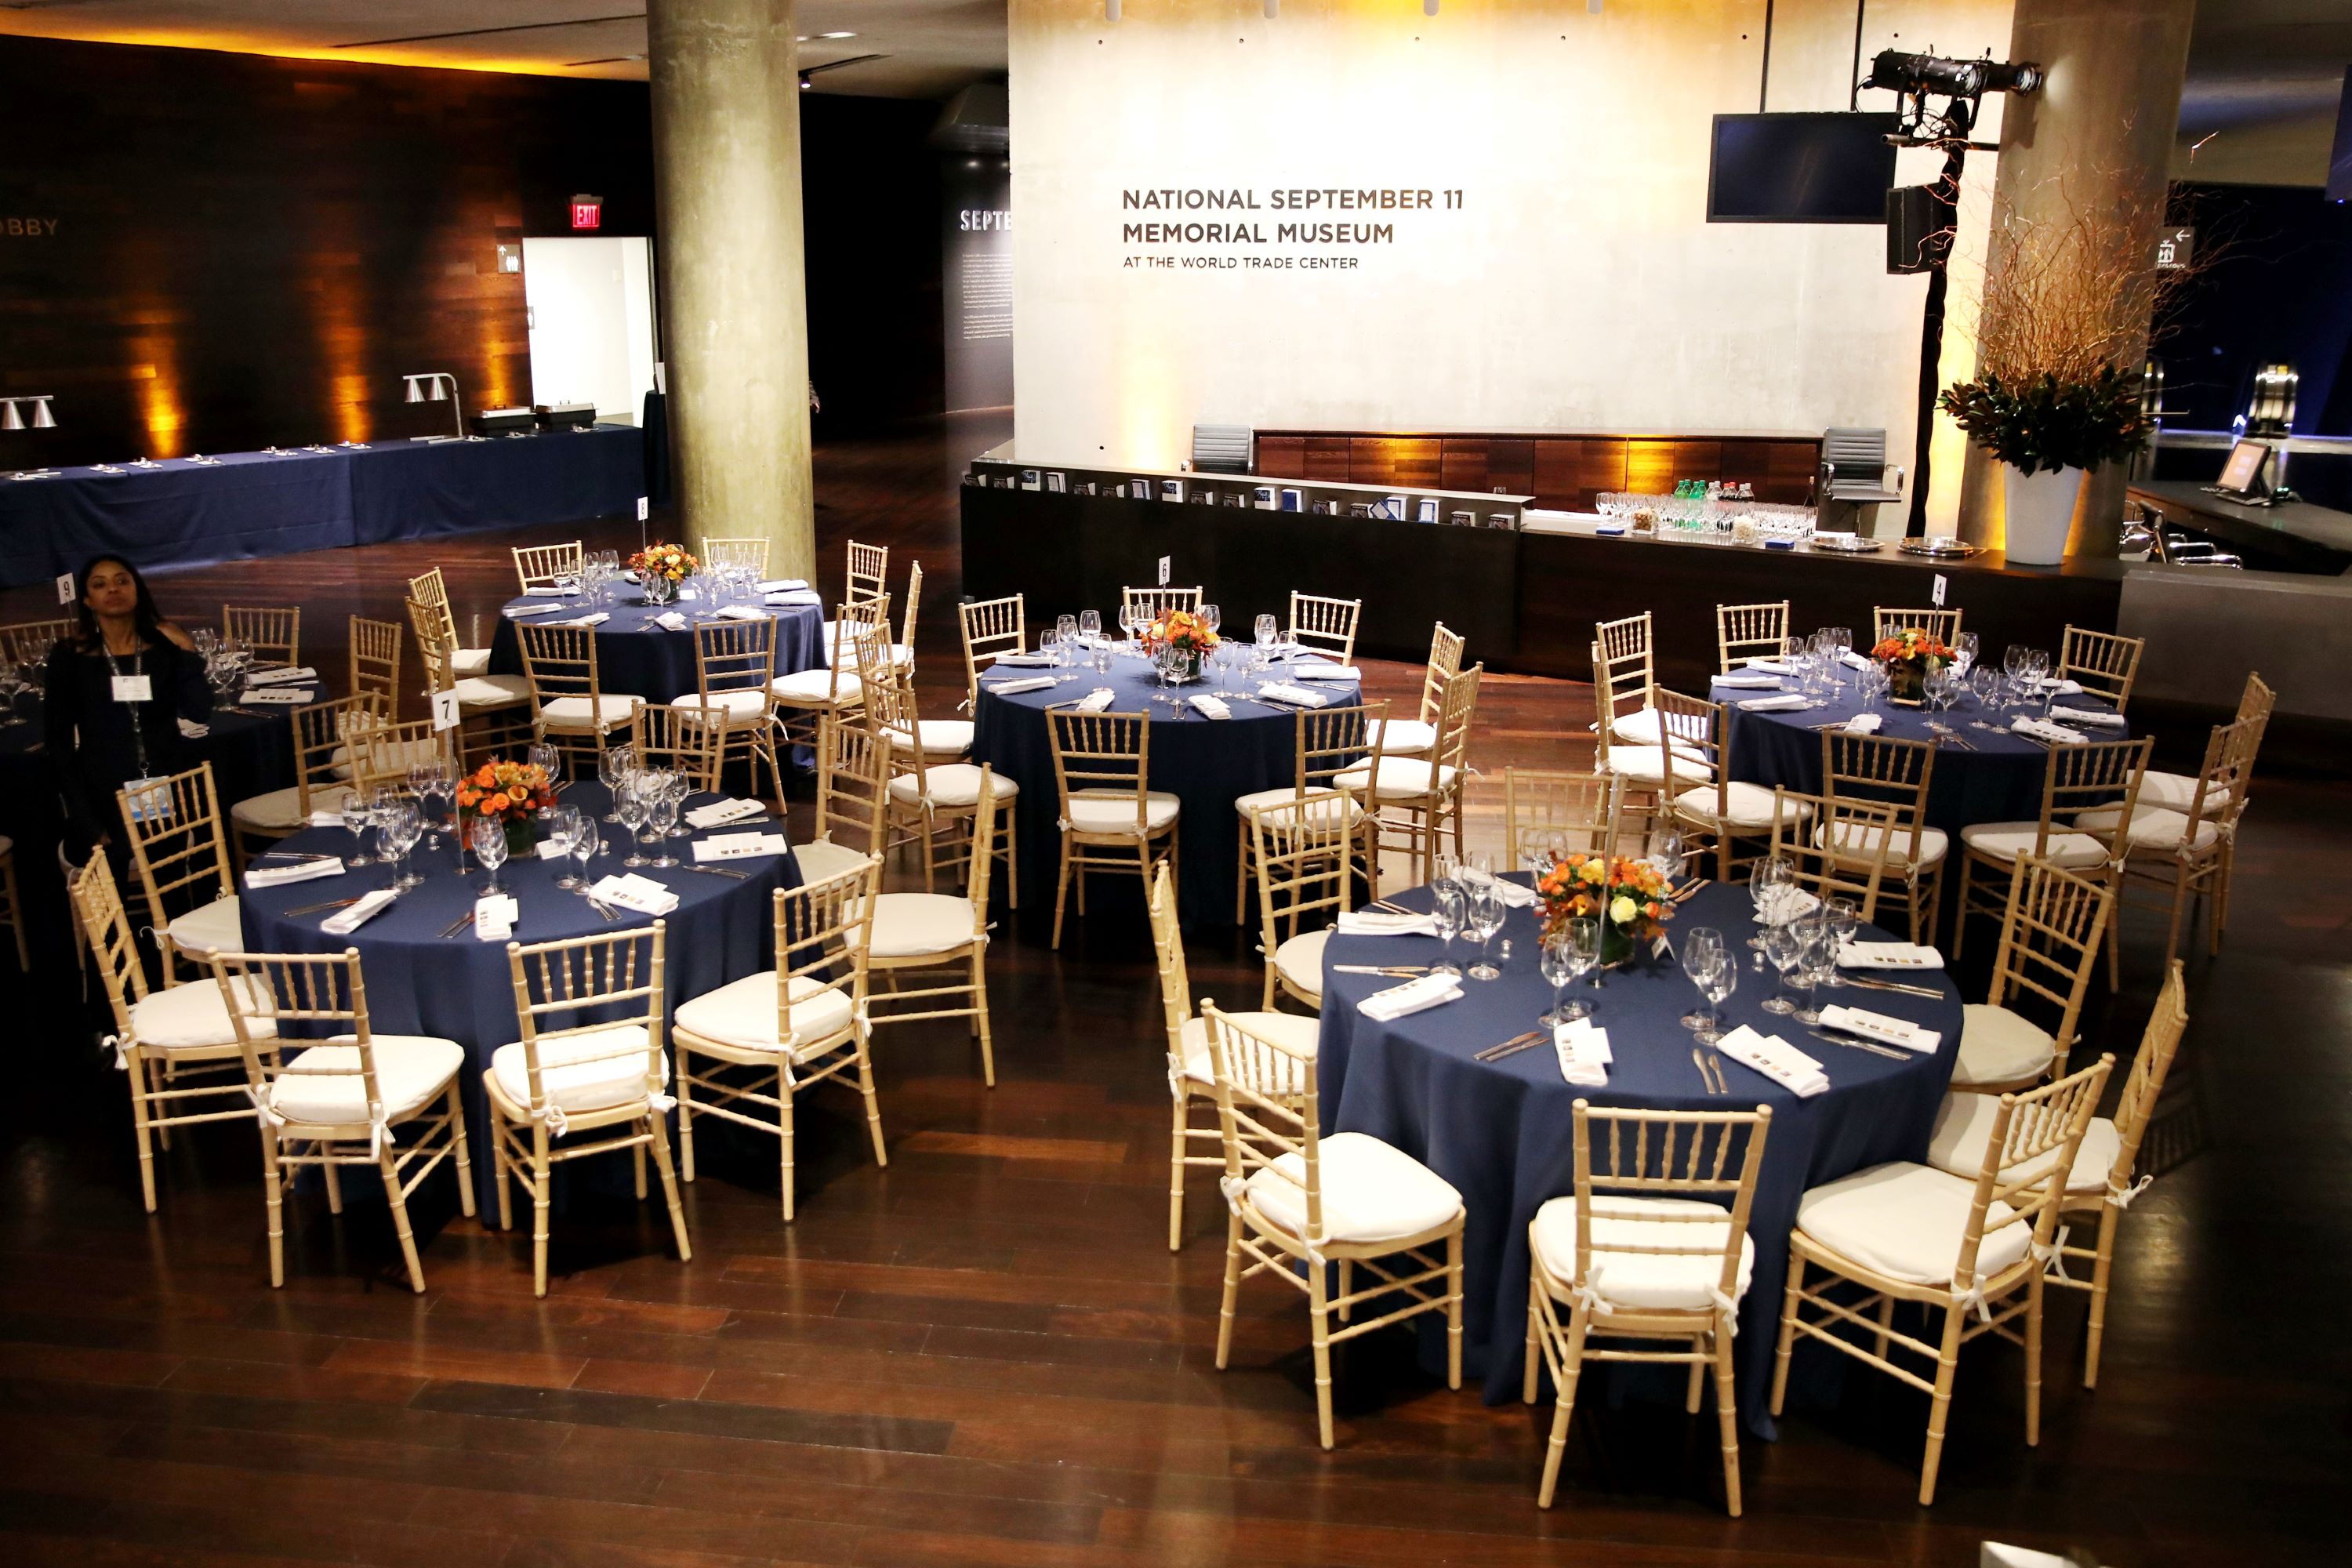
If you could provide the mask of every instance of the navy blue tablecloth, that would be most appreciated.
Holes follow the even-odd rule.
[[[1957,839],[1962,827],[1981,823],[2038,820],[2048,751],[2042,744],[2006,731],[2020,710],[1985,709],[1972,694],[1934,719],[1959,733],[1974,750],[1946,741],[1937,751],[1926,822]],[[1849,670],[1835,691],[1807,710],[1743,711],[1738,702],[1770,696],[1767,690],[1712,685],[1711,700],[1726,704],[1731,777],[1738,781],[1818,795],[1822,785],[1822,742],[1816,726],[1845,721],[1864,710]],[[1924,710],[1892,705],[1881,698],[1871,710],[1882,716],[1881,734],[1908,740],[1935,740]],[[2106,711],[2112,705],[2085,694],[2059,698],[2056,706]],[[2131,735],[2126,727],[2096,727],[2092,731],[2095,740],[2123,740]],[[2000,734],[1972,727],[1979,721],[2000,726]],[[1794,679],[1782,682],[1784,689],[1794,690]]]
[[[351,515],[354,543],[370,543],[520,524],[562,524],[630,514],[645,491],[643,433],[625,426],[602,426],[459,442],[384,444],[359,456],[351,468]]]
[[[1242,696],[1210,679],[1174,689],[1183,694],[1206,693],[1223,698],[1234,710],[1231,720],[1212,721],[1187,705],[1175,709],[1150,701],[1159,686],[1142,657],[1115,654],[1109,675],[1098,678],[1090,667],[1061,671],[1003,666],[996,683],[1047,674],[1066,678],[1055,688],[998,697],[984,678],[976,710],[972,759],[1019,783],[1020,875],[1024,897],[1035,907],[1051,909],[1060,854],[1059,808],[1045,706],[1076,700],[1105,684],[1115,691],[1110,711],[1151,713],[1148,787],[1180,797],[1179,916],[1185,924],[1233,920],[1235,889],[1236,797],[1257,791],[1292,785],[1296,780],[1297,721],[1295,710]],[[1358,688],[1351,682],[1317,681],[1309,689],[1328,693],[1331,706],[1356,701]],[[1118,879],[1096,876],[1095,889],[1109,889]]]
[[[668,606],[647,605],[635,588],[624,586],[625,603],[603,607],[611,618],[595,628],[599,679],[604,694],[635,696],[664,703],[698,689],[694,631],[697,600]],[[772,606],[776,625],[774,669],[779,676],[820,667],[824,663],[821,606]],[[519,675],[524,673],[514,612],[547,605],[545,597],[517,597],[505,605],[493,636],[490,672]],[[652,625],[656,616],[673,611],[688,617],[688,629],[675,632]],[[559,623],[588,611],[551,611],[520,618]]]
[[[414,858],[425,881],[349,937],[324,932],[320,925],[333,910],[290,918],[285,911],[384,887],[391,874],[381,864],[353,868],[341,876],[240,890],[245,937],[257,951],[294,952],[361,952],[373,1030],[385,1034],[424,1034],[455,1040],[467,1048],[472,1067],[463,1079],[478,1191],[485,1206],[496,1204],[488,1116],[479,1080],[497,1048],[520,1037],[506,942],[478,940],[469,931],[445,940],[438,933],[471,908],[487,879],[469,854],[467,876],[456,876],[454,854],[446,837],[437,854],[419,848]],[[732,863],[731,868],[751,873],[741,880],[680,868],[638,870],[678,893],[681,904],[665,919],[668,1008],[772,965],[773,891],[801,885],[796,861],[789,856]],[[603,921],[578,894],[552,886],[556,878],[572,868],[533,858],[502,867],[499,882],[521,906],[512,940],[529,943],[643,927],[651,920],[623,911],[619,923]],[[343,829],[319,828],[294,835],[278,847],[289,851],[347,855],[353,840]],[[625,829],[605,824],[607,852],[588,868],[592,878],[622,872]],[[602,816],[610,802],[601,784],[583,783],[566,788],[564,800]],[[691,839],[675,839],[670,853],[689,858]]]
[[[1695,988],[1675,965],[1612,973],[1591,996],[1615,1058],[1605,1089],[1567,1085],[1551,1051],[1533,1048],[1490,1064],[1473,1060],[1476,1052],[1523,1032],[1549,1004],[1550,989],[1538,974],[1535,913],[1513,910],[1503,933],[1512,943],[1501,979],[1466,982],[1463,999],[1384,1025],[1360,1016],[1355,1004],[1394,981],[1332,972],[1334,963],[1433,963],[1440,945],[1431,938],[1333,937],[1327,945],[1319,1061],[1323,1131],[1369,1132],[1422,1161],[1461,1192],[1466,1204],[1465,1369],[1483,1380],[1489,1403],[1517,1397],[1520,1386],[1529,1266],[1527,1227],[1542,1202],[1573,1193],[1573,1101],[1649,1110],[1714,1110],[1765,1104],[1774,1112],[1749,1227],[1756,1253],[1753,1280],[1741,1306],[1737,1353],[1740,1411],[1751,1430],[1773,1436],[1766,1407],[1790,1234],[1804,1190],[1885,1161],[1921,1158],[1957,1055],[1962,1007],[1956,989],[1939,976],[1906,976],[1944,989],[1940,1002],[1880,991],[1840,990],[1834,999],[1938,1028],[1945,1037],[1937,1052],[1901,1062],[1817,1040],[1792,1020],[1762,1011],[1773,981],[1747,967],[1754,925],[1745,890],[1722,885],[1701,891],[1680,910],[1673,929],[1718,928],[1743,962],[1738,990],[1722,1005],[1727,1021],[1777,1035],[1822,1063],[1832,1088],[1804,1100],[1724,1057],[1730,1099],[1706,1095],[1691,1055],[1693,1037],[1677,1020],[1699,1001]],[[1443,1357],[1443,1323],[1423,1318],[1423,1359]],[[1388,896],[1413,910],[1430,907],[1426,888]]]

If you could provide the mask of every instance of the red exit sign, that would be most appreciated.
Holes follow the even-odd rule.
[[[571,201],[571,226],[573,230],[596,230],[601,227],[602,198],[594,195],[576,195]]]

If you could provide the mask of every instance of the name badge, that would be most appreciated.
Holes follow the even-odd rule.
[[[125,703],[142,703],[152,700],[152,678],[144,674],[128,675],[116,675],[111,678],[113,700]]]
[[[166,822],[173,819],[174,808],[170,779],[146,778],[129,781],[122,786],[129,812],[133,820],[143,822]],[[118,678],[118,681],[133,679],[143,681],[146,677]]]

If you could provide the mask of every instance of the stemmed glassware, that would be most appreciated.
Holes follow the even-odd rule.
[[[1078,623],[1076,616],[1066,614],[1056,617],[1055,628],[1060,661],[1065,667],[1076,665],[1078,653]]]
[[[540,742],[530,746],[526,754],[528,763],[539,767],[545,775],[551,788],[558,785],[562,777],[563,757],[562,750],[552,743]]]
[[[422,884],[424,877],[411,869],[408,859],[424,830],[425,821],[416,801],[394,799],[383,807],[379,826],[387,858],[396,872],[389,887],[402,892]]]
[[[1479,943],[1478,957],[1466,972],[1470,978],[1492,982],[1502,973],[1488,955],[1488,946],[1505,922],[1506,911],[1500,888],[1490,874],[1475,879],[1466,888],[1465,915],[1468,931]]]
[[[1123,637],[1131,643],[1138,636],[1138,625],[1133,605],[1123,601],[1117,614],[1117,624]]]
[[[1696,1037],[1698,1044],[1713,1047],[1722,1038],[1723,1026],[1720,1005],[1737,990],[1738,968],[1730,952],[1718,946],[1704,968],[1691,971],[1691,975],[1709,1006]]]
[[[1591,1016],[1591,1002],[1582,997],[1562,1001],[1563,987],[1578,981],[1591,971],[1598,958],[1598,921],[1591,917],[1574,917],[1566,921],[1559,936],[1541,944],[1538,962],[1541,977],[1553,987],[1553,1008],[1538,1020],[1551,1028]]]
[[[614,808],[606,813],[602,819],[604,823],[622,824],[625,820],[620,812],[620,805],[627,780],[635,771],[637,759],[633,748],[626,746],[613,746],[601,751],[598,760],[598,776],[608,791]]]
[[[1684,970],[1705,995],[1706,990],[1705,973],[1719,964],[1730,965],[1721,931],[1714,928],[1699,927],[1690,931],[1680,944],[1679,952]],[[1682,1026],[1693,1030],[1703,1030],[1709,1026],[1713,1014],[1695,1009],[1681,1017]]]
[[[647,784],[651,774],[636,772],[623,781],[615,789],[616,820],[631,836],[631,852],[624,858],[623,865],[628,868],[640,868],[648,864],[644,850],[644,830],[650,810]]]
[[[1763,1011],[1783,1016],[1793,1012],[1796,1005],[1786,994],[1790,974],[1801,957],[1801,942],[1792,924],[1767,926],[1762,935],[1764,955],[1770,963],[1780,980],[1780,988],[1761,1005]]]
[[[477,858],[488,875],[479,895],[486,897],[504,892],[497,874],[507,859],[509,851],[504,823],[496,817],[478,815],[471,824],[470,841]]]
[[[353,852],[345,862],[348,868],[374,864],[373,858],[366,854],[367,836],[373,826],[374,790],[363,785],[354,785],[346,796],[341,813],[342,826],[353,836]]]
[[[648,787],[649,807],[647,825],[652,830],[652,841],[657,852],[646,862],[651,868],[674,868],[680,862],[666,847],[666,839],[677,827],[682,795],[678,787],[685,782],[681,774],[664,772],[652,776],[657,781]]]
[[[1090,643],[1098,642],[1101,637],[1102,620],[1098,610],[1087,609],[1081,612],[1078,617],[1078,629],[1082,637]]]
[[[546,815],[550,841],[556,848],[558,860],[572,858],[581,833],[586,829],[586,815],[574,806],[560,806]],[[580,884],[580,878],[566,872],[557,878],[554,886],[568,889],[576,889]]]
[[[1466,918],[1466,900],[1465,888],[1448,876],[1432,882],[1433,903],[1432,917],[1434,929],[1444,943],[1441,963],[1432,968],[1431,973],[1459,978],[1463,972],[1452,960],[1454,940],[1463,931]]]
[[[436,759],[413,765],[408,773],[408,784],[419,808],[425,847],[428,852],[438,850],[446,803],[454,794],[455,783],[452,765],[445,759]]]
[[[1860,909],[1851,899],[1836,898],[1827,901],[1827,917],[1833,940],[1832,957],[1854,939],[1861,926]],[[1832,962],[1825,983],[1832,987],[1844,986],[1846,983]]]
[[[572,843],[571,857],[579,863],[579,870],[570,884],[585,892],[590,885],[587,870],[590,861],[604,851],[601,831],[595,816],[582,809],[580,832]]]
[[[1975,667],[1981,647],[1979,633],[1964,630],[1955,637],[1953,644],[1957,670],[1962,679],[1967,679]]]
[[[1279,639],[1279,626],[1275,616],[1268,613],[1257,615],[1254,623],[1253,640],[1262,665],[1271,662],[1274,649]]]
[[[670,825],[664,829],[664,837],[674,839],[691,837],[693,830],[677,820],[683,810],[683,804],[694,791],[691,776],[681,771],[671,771],[664,789],[671,805]]]
[[[1220,605],[1213,603],[1204,603],[1200,608],[1200,618],[1209,632],[1215,633],[1221,625],[1222,614]]]
[[[1791,923],[1799,946],[1799,956],[1791,977],[1803,994],[1803,1004],[1791,1015],[1797,1021],[1809,1026],[1818,1025],[1822,1017],[1816,990],[1835,977],[1835,944],[1833,930],[1829,921],[1815,914]]]
[[[1757,921],[1760,924],[1779,923],[1772,917],[1782,912],[1785,900],[1781,890],[1792,885],[1795,875],[1794,866],[1786,857],[1776,855],[1760,856],[1751,866],[1748,885]],[[1760,952],[1764,946],[1760,937],[1750,937],[1748,944]]]

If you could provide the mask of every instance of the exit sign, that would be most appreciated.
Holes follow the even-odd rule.
[[[601,227],[602,198],[596,195],[576,195],[572,199],[570,206],[572,229],[576,230],[596,230]]]

